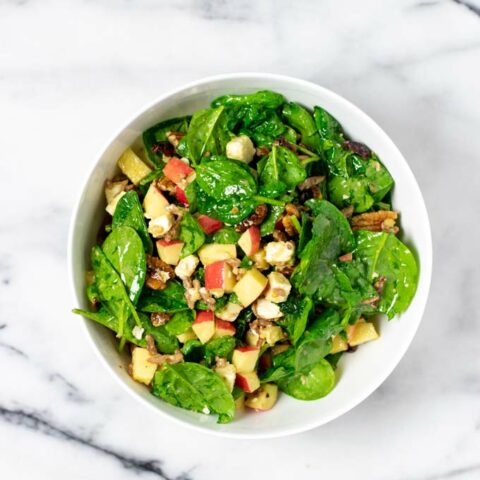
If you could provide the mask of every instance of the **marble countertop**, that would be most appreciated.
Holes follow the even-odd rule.
[[[480,198],[479,154],[480,148],[480,2],[473,0],[373,0],[319,1],[193,0],[189,1],[121,0],[5,0],[0,2],[0,165],[2,217],[0,232],[0,470],[1,478],[150,479],[274,478],[396,480],[480,479],[480,311],[478,302],[480,270],[476,257]],[[96,359],[77,318],[69,313],[72,303],[66,269],[66,240],[70,213],[83,176],[107,138],[142,106],[166,90],[206,75],[236,71],[265,71],[301,77],[335,90],[364,109],[390,134],[408,160],[425,195],[434,234],[434,276],[428,307],[416,338],[398,368],[375,393],[354,410],[324,427],[292,437],[258,442],[226,440],[187,430],[144,409],[123,391]]]

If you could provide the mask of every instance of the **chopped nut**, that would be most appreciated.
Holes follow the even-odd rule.
[[[348,206],[341,210],[342,214],[348,219],[352,217],[354,211],[354,207],[351,205]]]
[[[270,153],[270,149],[266,146],[256,147],[256,155],[262,157],[269,154]]]
[[[199,279],[194,279],[192,283],[189,278],[183,280],[185,289],[186,289],[185,293],[185,297],[187,304],[190,309],[194,309],[195,303],[201,299],[200,290],[201,285]]]
[[[287,264],[288,265],[276,266],[274,270],[280,273],[281,273],[286,276],[290,276],[294,271],[296,266]]]
[[[257,206],[252,214],[247,218],[240,223],[235,227],[236,232],[241,233],[245,232],[249,228],[252,226],[257,226],[261,224],[265,218],[268,212],[268,209],[266,205],[262,204]]]
[[[145,339],[147,344],[147,348],[148,352],[152,355],[157,355],[158,353],[154,340],[152,336],[148,334],[148,335],[145,336]]]
[[[313,177],[308,177],[308,178],[298,185],[299,190],[304,191],[316,186],[325,181],[325,176],[311,176]]]
[[[273,238],[277,241],[287,241],[288,239],[287,235],[282,231],[276,228],[272,234]],[[283,224],[283,219],[282,222]]]
[[[175,152],[173,145],[170,142],[166,141],[160,141],[153,144],[151,149],[154,154],[161,154],[167,157],[171,157]]]
[[[147,273],[146,286],[154,290],[163,290],[166,286],[166,282],[170,279],[175,278],[175,273],[172,267],[166,263],[161,260],[160,258],[147,255]]]
[[[171,315],[167,313],[163,312],[155,312],[151,313],[151,322],[153,326],[157,327],[165,324],[171,319]]]
[[[380,295],[382,292],[386,281],[386,277],[385,276],[381,276],[374,284],[374,287]]]
[[[281,220],[286,233],[287,233],[289,237],[297,236],[299,233],[293,222],[290,215],[284,215]],[[275,235],[275,231],[274,234],[274,238],[276,238]],[[286,239],[285,235],[284,238]],[[276,231],[279,232],[281,231]]]
[[[205,287],[201,287],[199,290],[200,295],[202,300],[207,304],[209,310],[214,311],[216,302],[212,295],[211,294]]]
[[[167,363],[168,364],[174,364],[178,363],[183,362],[184,358],[182,353],[181,351],[177,349],[174,354],[158,354],[154,355],[147,360],[151,363],[154,363],[160,365]]]
[[[381,210],[383,211],[369,212],[352,217],[351,222],[352,230],[356,231],[357,230],[382,231],[395,234],[398,233],[399,229],[395,224],[395,222],[398,217],[398,213],[394,211],[389,211]]]
[[[300,218],[300,212],[296,205],[295,205],[291,203],[287,203],[285,206],[285,211],[288,215],[292,216],[291,215],[297,216],[295,217]]]
[[[181,139],[184,137],[185,133],[176,131],[168,131],[166,135],[168,141],[175,147],[177,147]]]
[[[171,180],[164,176],[163,178],[157,179],[155,184],[158,189],[162,191],[165,191],[171,194],[175,194],[176,189],[176,185]]]

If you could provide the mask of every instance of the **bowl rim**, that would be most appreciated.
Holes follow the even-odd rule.
[[[396,360],[366,388],[350,399],[343,408],[334,409],[329,415],[297,427],[286,427],[281,430],[270,432],[232,432],[210,429],[173,416],[150,403],[126,384],[115,371],[113,367],[101,353],[90,333],[88,327],[89,320],[82,317],[83,330],[96,356],[115,379],[131,396],[164,418],[197,431],[225,438],[240,439],[260,439],[277,438],[309,431],[326,424],[352,410],[377,390],[392,373],[406,353],[414,338],[422,321],[429,295],[431,285],[433,254],[433,246],[430,221],[423,194],[407,161],[391,138],[368,114],[341,95],[314,82],[286,75],[248,71],[203,77],[166,91],[138,109],[116,130],[97,152],[81,180],[72,212],[68,232],[67,255],[67,264],[71,295],[76,305],[81,304],[81,299],[77,295],[74,278],[74,255],[73,248],[75,228],[81,205],[82,195],[92,176],[99,162],[110,146],[128,127],[136,119],[169,97],[190,89],[212,83],[217,83],[227,80],[239,80],[243,79],[254,80],[271,80],[275,82],[285,82],[312,90],[316,90],[356,112],[361,118],[363,123],[368,124],[384,136],[383,140],[403,159],[403,168],[418,192],[426,218],[425,231],[428,235],[425,250],[422,254],[421,267],[424,285],[424,295],[418,308],[418,320],[409,337],[404,343],[403,348],[397,351]]]

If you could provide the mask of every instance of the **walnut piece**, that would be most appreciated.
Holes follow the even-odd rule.
[[[166,263],[161,260],[160,258],[147,255],[147,273],[146,284],[148,288],[155,290],[161,290],[166,288],[166,282],[170,279],[175,278],[175,273],[172,267]]]
[[[399,229],[395,224],[398,217],[398,212],[382,210],[381,211],[369,212],[354,216],[351,219],[352,230],[366,230],[379,232],[398,233]]]
[[[268,212],[268,207],[264,204],[262,204],[257,206],[252,214],[240,223],[235,227],[236,232],[241,233],[245,232],[249,228],[252,226],[257,226],[261,224],[265,218]]]
[[[151,322],[153,326],[157,327],[165,324],[171,319],[171,315],[167,313],[163,312],[155,312],[151,313]]]
[[[178,349],[172,354],[156,354],[150,357],[148,360],[150,363],[154,363],[160,365],[167,363],[170,364],[174,364],[178,363],[183,362],[184,358],[182,352]]]

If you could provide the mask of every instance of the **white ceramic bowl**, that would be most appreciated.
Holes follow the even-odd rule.
[[[146,128],[162,120],[191,113],[208,106],[211,100],[218,96],[229,93],[246,93],[264,89],[269,89],[280,92],[289,100],[299,102],[308,107],[320,105],[336,117],[352,138],[365,143],[376,152],[394,177],[396,183],[393,194],[393,206],[400,211],[404,239],[414,250],[420,263],[420,274],[417,292],[408,310],[399,318],[379,321],[381,339],[362,346],[354,355],[343,355],[337,370],[337,384],[333,391],[323,399],[307,402],[280,395],[278,402],[271,411],[263,413],[249,413],[238,416],[231,424],[217,425],[213,417],[190,412],[174,407],[151,395],[147,388],[133,381],[126,372],[127,359],[116,351],[112,333],[88,320],[84,320],[85,329],[99,357],[122,386],[140,402],[161,415],[198,430],[234,438],[262,438],[282,436],[304,431],[325,424],[353,408],[368,396],[385,380],[402,358],[413,338],[421,320],[427,300],[431,276],[432,246],[429,221],[422,194],[406,161],[392,141],[380,127],[362,111],[335,93],[309,82],[279,75],[248,73],[217,76],[204,79],[164,94],[136,116],[114,135],[96,161],[84,185],[83,192],[73,213],[69,241],[69,265],[76,303],[82,308],[89,308],[84,293],[84,272],[89,269],[89,253],[104,214],[104,181],[116,172],[116,161],[125,148],[132,144]]]

